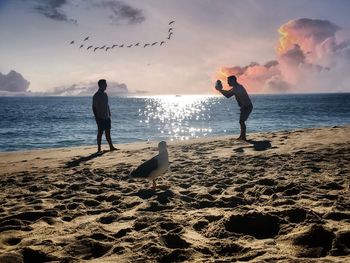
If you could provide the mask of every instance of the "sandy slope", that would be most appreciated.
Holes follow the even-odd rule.
[[[211,138],[169,144],[171,171],[158,181],[159,189],[155,192],[151,190],[148,182],[124,179],[130,170],[138,164],[156,153],[156,143],[119,145],[120,151],[93,155],[95,148],[89,147],[72,148],[0,154],[0,262],[79,262],[84,259],[93,262],[171,262],[175,261],[206,262],[350,262],[350,126],[254,134],[250,143],[238,142],[229,137]]]

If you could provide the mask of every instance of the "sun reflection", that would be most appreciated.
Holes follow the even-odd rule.
[[[148,126],[152,127],[166,139],[173,140],[187,140],[191,138],[196,138],[209,135],[213,130],[208,125],[208,119],[211,117],[208,110],[210,97],[206,96],[191,95],[177,96],[164,95],[166,96],[148,97],[146,99],[146,104],[144,109],[139,109],[139,115],[141,118],[141,122]]]

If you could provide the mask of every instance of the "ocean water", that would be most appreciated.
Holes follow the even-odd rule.
[[[112,117],[112,139],[115,144],[152,140],[185,140],[193,138],[234,134],[239,134],[239,109],[234,98],[227,99],[222,97],[187,95],[189,96],[128,97],[110,97],[109,101]],[[0,97],[0,151],[11,151],[89,145],[95,145],[97,128],[93,116],[91,107],[92,97]],[[302,128],[334,126],[350,124],[350,92],[340,94],[314,94],[292,95],[250,95],[255,108],[247,122],[247,133],[298,129]]]

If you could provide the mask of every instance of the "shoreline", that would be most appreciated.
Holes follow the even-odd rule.
[[[40,151],[51,151],[58,150],[56,151],[67,149],[74,149],[78,150],[84,148],[93,148],[98,146],[92,144],[90,145],[71,146],[63,147],[57,147],[39,148],[27,149],[8,151],[0,151],[0,156],[8,154],[25,153]],[[322,126],[302,128],[289,129],[285,129],[269,131],[255,132],[247,132],[247,137],[252,136],[256,136],[260,134],[265,134],[287,132],[293,132],[302,130],[323,129],[330,129],[335,127],[338,128],[343,128],[350,127],[350,124],[343,124],[339,125]],[[192,138],[185,140],[181,140],[165,141],[169,144],[180,144],[184,142],[190,143],[190,144],[198,142],[200,143],[203,139],[205,141],[225,139],[233,139],[237,137],[239,133],[235,134],[225,135],[218,135],[208,136],[197,138]],[[153,143],[160,142],[152,140],[153,141],[144,141],[120,143],[114,145],[121,146],[125,146],[134,145],[141,146],[145,144],[147,145]],[[108,148],[104,136],[102,139],[102,146]]]
[[[204,138],[168,143],[170,170],[158,179],[156,191],[151,190],[151,182],[126,178],[130,171],[157,153],[156,142],[116,145],[121,150],[94,155],[95,147],[79,147],[7,153],[0,153],[0,262],[28,262],[34,258],[40,258],[44,261],[85,262],[172,262],[176,261],[195,262],[239,261],[252,262],[345,262],[350,260],[350,136],[350,126],[337,126],[330,128],[316,128],[249,134],[249,143],[234,140],[235,136]]]
[[[63,166],[59,164],[61,160],[68,162],[76,158],[83,158],[96,153],[96,145],[91,145],[89,146],[79,146],[69,147],[51,148],[16,151],[0,152],[0,175],[7,172],[17,172],[31,169],[35,169],[52,166],[54,163],[56,168]],[[248,133],[248,140],[254,140],[257,138],[267,141],[280,134],[306,132],[309,133],[315,131],[329,131],[333,129],[350,129],[350,125],[343,126],[323,127],[313,128],[309,128],[290,130],[285,130],[270,132]],[[148,142],[139,142],[116,144],[115,145],[120,151],[108,152],[108,144],[102,144],[103,155],[112,155],[118,157],[118,152],[150,149],[152,148],[153,153],[156,154],[156,146],[159,141],[150,141]],[[184,140],[167,141],[168,146],[171,148],[189,145],[201,144],[219,141],[234,141],[238,135],[227,135],[223,136],[219,136],[196,138]],[[236,141],[235,143],[239,146],[242,142]],[[107,166],[102,163],[104,162],[99,162],[105,167]],[[11,168],[6,165],[11,163]],[[109,161],[107,165],[112,165]],[[285,146],[281,148],[289,148]],[[32,165],[35,168],[31,168]]]

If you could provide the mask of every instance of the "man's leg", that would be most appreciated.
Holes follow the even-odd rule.
[[[241,128],[240,137],[237,139],[246,140],[246,128],[245,121],[241,120],[240,121],[240,130]]]
[[[118,149],[114,147],[112,141],[110,133],[110,129],[106,129],[105,132],[106,139],[109,145],[111,151],[116,150]]]
[[[238,139],[242,140],[246,140],[246,127],[245,122],[248,118],[250,114],[251,113],[253,108],[252,106],[248,106],[248,107],[241,108],[240,118],[239,123],[240,123],[240,127],[241,131],[240,136]]]
[[[101,150],[101,144],[103,131],[102,129],[98,129],[97,140],[98,150],[96,151],[100,152]]]

